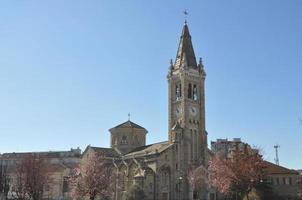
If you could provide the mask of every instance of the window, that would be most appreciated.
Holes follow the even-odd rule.
[[[216,194],[212,193],[210,195],[210,200],[214,200],[215,199],[215,195]]]
[[[121,186],[121,190],[124,191],[125,191],[125,184],[126,178],[125,180],[125,175],[123,172],[121,175],[121,181],[120,179],[121,183],[120,182]]]
[[[274,184],[274,180],[271,176],[270,181],[273,186]]]
[[[287,177],[285,181],[286,186],[287,185],[291,185],[291,177]]]
[[[69,191],[68,178],[69,177],[64,176],[63,179],[63,193],[64,193]]]
[[[180,97],[182,97],[182,93],[181,84],[179,84],[179,91]]]
[[[178,192],[179,192],[179,184],[177,182],[175,186],[175,191]]]
[[[176,101],[179,101],[181,99],[182,93],[181,88],[181,84],[177,85],[175,87],[175,95]]]
[[[175,88],[175,93],[176,101],[180,100],[180,90],[177,84]]]
[[[292,185],[292,177],[289,177],[289,185]]]
[[[193,199],[197,199],[198,198],[198,194],[197,191],[194,190],[193,193]]]
[[[135,144],[138,145],[140,144],[138,137],[139,136],[135,136],[135,140],[134,138],[135,142]]]
[[[191,83],[189,83],[188,90],[188,98],[191,99],[192,97],[192,87]]]
[[[127,144],[127,136],[122,136],[121,144]]]
[[[279,177],[277,177],[276,180],[276,185],[277,185],[281,184],[279,182]]]
[[[165,187],[168,183],[168,177],[169,179],[168,174],[167,172],[163,172],[163,182],[162,180],[164,186],[165,184]]]
[[[44,187],[44,191],[49,191],[50,187],[49,189],[49,185],[45,185]]]
[[[286,183],[286,179],[287,178],[283,177],[283,182],[284,186]]]
[[[149,183],[149,189],[150,193],[153,193],[153,184],[151,183]]]
[[[194,144],[193,142],[194,146],[193,144],[194,147],[194,151],[197,152],[198,152],[198,148],[197,150],[198,146],[198,140],[197,131],[195,128],[194,133]],[[197,160],[197,154],[195,154],[195,160]]]
[[[197,100],[197,87],[195,84],[193,87],[193,100],[197,101],[195,100]]]
[[[193,136],[193,131],[194,130],[190,129],[191,143],[190,148],[191,146],[191,160],[193,160],[193,141],[194,143]]]

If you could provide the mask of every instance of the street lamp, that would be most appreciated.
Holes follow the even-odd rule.
[[[179,200],[181,200],[181,182],[183,179],[183,177],[181,175],[179,178]]]

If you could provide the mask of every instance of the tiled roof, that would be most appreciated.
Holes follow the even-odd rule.
[[[140,147],[137,148],[130,152],[125,155],[125,157],[138,156],[149,155],[157,153],[160,153],[165,150],[169,147],[173,145],[174,144],[170,144],[168,141],[164,141],[164,142],[157,143],[144,146]]]
[[[96,152],[104,154],[104,156],[109,157],[117,157],[121,156],[119,154],[115,149],[111,148],[94,147],[93,147],[91,146],[90,148],[94,150]]]
[[[129,120],[125,122],[114,127],[115,128],[135,128],[147,130],[145,128]]]
[[[280,166],[277,165],[267,161],[265,161],[266,167],[267,165],[266,171],[267,169],[268,174],[272,175],[277,174],[297,174],[298,176],[299,172],[298,171],[290,169]]]
[[[76,153],[69,151],[46,151],[44,152],[22,152],[4,153],[0,156],[3,158],[21,158],[27,155],[34,155],[43,157],[48,158],[54,158],[71,157],[80,157],[81,154],[80,153]]]

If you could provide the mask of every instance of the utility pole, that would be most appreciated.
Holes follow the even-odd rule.
[[[278,148],[280,148],[280,146],[278,145],[274,145],[276,155],[275,160],[276,165],[279,165],[279,159],[278,152]]]

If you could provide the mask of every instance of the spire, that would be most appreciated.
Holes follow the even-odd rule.
[[[175,63],[175,68],[180,68],[178,67],[184,66],[188,67],[197,68],[197,64],[194,51],[188,26],[186,20],[183,28],[177,53]]]

